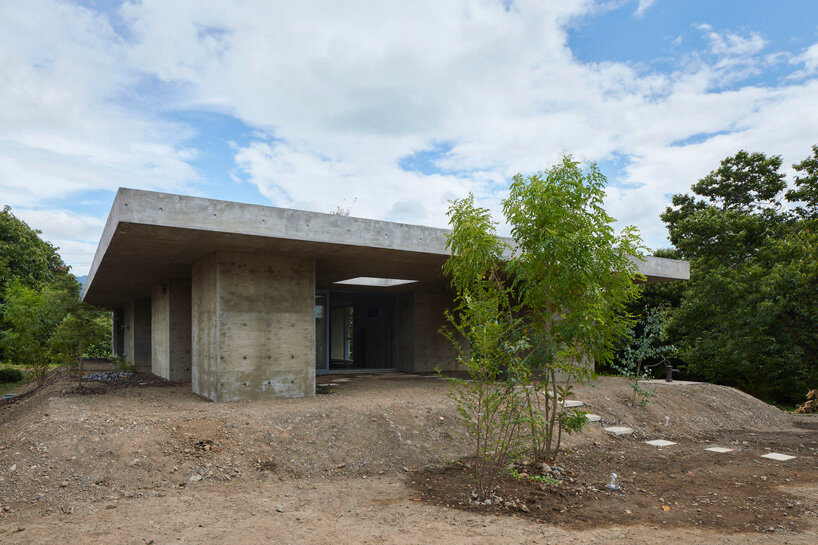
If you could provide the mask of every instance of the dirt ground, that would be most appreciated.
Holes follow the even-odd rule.
[[[604,420],[569,440],[561,465],[564,478],[559,485],[546,486],[507,479],[501,488],[506,496],[498,506],[468,506],[469,486],[461,465],[469,450],[459,431],[446,383],[435,378],[406,375],[354,376],[315,399],[215,404],[192,395],[188,387],[139,376],[118,385],[95,383],[82,392],[61,373],[56,373],[45,387],[0,407],[0,543],[201,543],[667,543],[815,543],[818,518],[818,419],[787,414],[732,389],[704,384],[651,384],[657,394],[645,409],[627,404],[628,385],[620,379],[602,378],[595,385],[577,387],[575,397]],[[609,437],[601,426],[626,424],[637,431],[631,436]],[[605,478],[612,470],[622,476],[620,492],[605,491]],[[771,450],[798,456],[794,461],[774,462],[758,457]],[[656,437],[677,441],[678,445],[659,449],[642,443]],[[735,448],[733,453],[717,454],[703,451],[709,444]]]

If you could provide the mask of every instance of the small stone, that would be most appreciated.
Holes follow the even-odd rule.
[[[62,488],[68,487],[69,483],[67,480],[64,480],[58,485]]]
[[[526,513],[530,512],[530,508],[526,505],[524,504],[520,504],[519,509],[520,507],[520,510]]]
[[[202,480],[202,475],[198,474],[194,474],[189,478],[189,482],[197,482]]]
[[[14,464],[9,467],[9,471],[12,472],[16,471],[17,466],[15,465],[17,464]]]
[[[283,513],[284,511],[284,510],[283,506],[279,505],[275,507],[275,510],[279,513]]]
[[[344,468],[346,465],[346,463],[341,463],[336,466],[336,468],[341,469],[339,468]]]

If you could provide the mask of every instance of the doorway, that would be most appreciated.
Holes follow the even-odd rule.
[[[318,291],[316,295],[316,371],[320,373],[365,370],[371,371],[394,370],[395,300],[394,294],[377,294],[361,292],[333,291]]]

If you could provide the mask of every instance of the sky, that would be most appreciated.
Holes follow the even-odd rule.
[[[355,216],[446,227],[449,201],[473,193],[480,204],[492,210],[504,233],[500,208],[512,175],[546,170],[564,154],[598,165],[608,179],[606,207],[619,226],[637,225],[650,248],[668,247],[667,233],[659,217],[674,193],[687,192],[692,184],[740,149],[781,155],[788,171],[818,144],[818,1],[584,0],[242,1],[0,0],[0,201],[56,245],[76,275],[87,273],[117,187],[130,187],[324,212],[347,209]]]

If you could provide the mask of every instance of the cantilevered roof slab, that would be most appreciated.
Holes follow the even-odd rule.
[[[316,258],[316,287],[329,289],[335,282],[358,277],[372,277],[406,279],[416,281],[387,288],[375,287],[371,289],[398,291],[412,291],[446,286],[440,267],[450,254],[446,249],[446,230],[421,226],[162,193],[121,188],[117,193],[87,279],[83,297],[88,303],[111,308],[135,298],[148,297],[152,286],[168,278],[190,278],[193,263],[218,250],[255,252]],[[638,264],[650,282],[689,279],[689,264],[682,261],[650,257]]]

